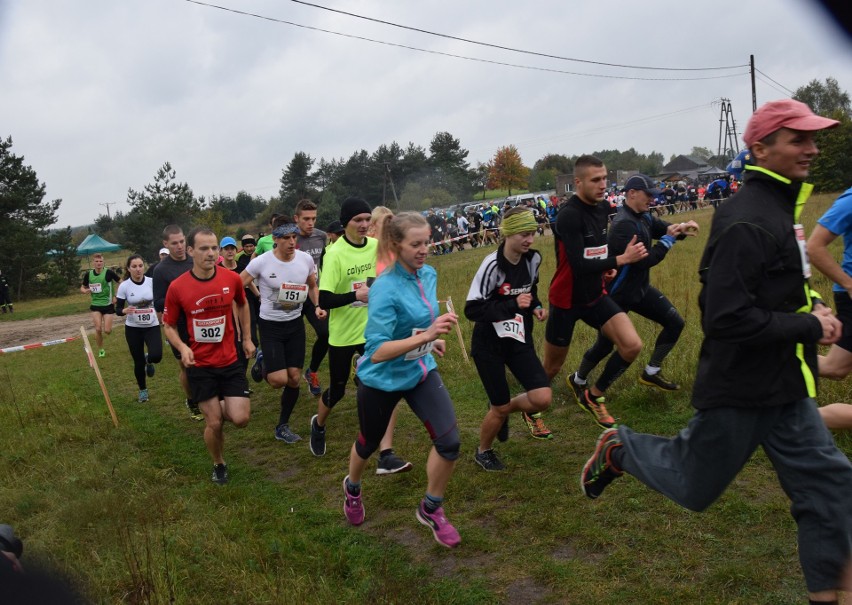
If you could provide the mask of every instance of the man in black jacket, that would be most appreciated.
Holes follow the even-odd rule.
[[[624,312],[632,311],[662,326],[649,362],[639,379],[639,383],[666,391],[679,390],[679,385],[665,378],[660,370],[663,361],[675,346],[684,326],[684,322],[677,310],[664,294],[650,285],[650,269],[661,262],[677,240],[697,233],[698,225],[694,222],[671,224],[649,213],[649,205],[654,196],[660,193],[650,178],[639,173],[628,179],[624,186],[625,201],[609,228],[607,237],[610,257],[622,254],[633,239],[643,244],[649,255],[636,263],[623,265],[617,268],[617,274],[608,287],[609,294]],[[600,331],[597,341],[583,356],[581,363],[573,379],[585,382],[589,373],[613,350],[613,343]]]
[[[672,439],[636,433],[624,426],[604,431],[580,478],[585,495],[596,499],[612,480],[626,472],[688,509],[700,511],[712,504],[739,472],[759,445],[763,448],[792,504],[791,511],[797,523],[800,561],[811,603],[837,603],[837,590],[844,589],[842,578],[852,550],[852,463],[835,445],[820,417],[815,403],[817,370],[816,345],[836,343],[843,327],[809,286],[810,269],[804,249],[804,230],[798,223],[800,210],[812,187],[803,181],[817,152],[813,132],[838,125],[836,121],[814,115],[805,104],[787,99],[764,104],[751,118],[743,136],[756,164],[747,168],[745,186],[717,209],[699,271],[702,288],[699,298],[704,333],[692,400],[696,411],[688,426]]]

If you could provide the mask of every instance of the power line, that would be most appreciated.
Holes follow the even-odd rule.
[[[786,97],[790,96],[787,91],[781,89],[759,75],[756,75],[757,79],[771,88],[772,88]]]
[[[722,75],[710,76],[666,78],[657,78],[613,75],[586,73],[523,65],[485,59],[426,49],[349,34],[301,24],[289,21],[230,8],[195,0],[183,0],[186,2],[206,7],[286,25],[382,45],[442,56],[476,62],[528,70],[596,78],[628,80],[647,81],[690,81],[718,79],[736,77],[749,74],[748,71]]]
[[[794,96],[796,93],[785,86],[775,80],[759,69],[755,68],[755,72],[756,71],[764,76],[785,90],[790,96]]]
[[[723,70],[749,67],[745,64],[729,66],[686,68],[642,66],[618,64],[560,56],[503,46],[459,37],[395,23],[323,6],[302,0],[291,0],[291,2],[327,11],[394,27],[476,45],[552,59],[612,67],[646,70],[681,71],[696,71]]]

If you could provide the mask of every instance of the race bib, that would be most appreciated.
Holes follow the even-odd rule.
[[[802,224],[795,224],[794,229],[797,242],[799,249],[801,259],[803,275],[805,279],[809,279],[811,276],[811,270],[806,248],[806,241],[804,228]]]
[[[217,318],[203,319],[193,319],[193,333],[195,341],[201,343],[218,343],[222,342],[224,335],[226,323],[226,316],[215,317]]]
[[[308,298],[308,284],[300,284],[282,283],[279,290],[278,297],[278,302],[282,303],[299,304],[303,304]]]
[[[585,259],[594,259],[607,258],[608,254],[608,245],[602,245],[604,246],[588,247],[583,249],[583,255]]]
[[[94,282],[96,283],[90,283],[90,290],[92,294],[98,294],[102,292],[102,284],[98,282]]]
[[[406,353],[404,359],[409,361],[418,359],[432,352],[434,341],[429,342],[424,344],[417,348]],[[416,336],[426,331],[426,329],[414,328],[411,334],[412,336]]]
[[[351,282],[350,292],[355,292],[361,288],[368,287],[367,281],[360,281],[358,282]],[[367,306],[368,303],[355,300],[357,301],[351,303],[350,307],[362,307]]]
[[[516,314],[513,319],[492,322],[498,337],[503,338],[511,338],[523,343],[525,342],[525,333],[524,320],[522,314]]]
[[[136,308],[133,312],[135,323],[141,325],[152,325],[156,318],[155,310],[152,308]]]

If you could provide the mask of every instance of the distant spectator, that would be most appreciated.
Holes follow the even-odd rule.
[[[13,306],[10,293],[10,287],[7,278],[0,271],[0,306],[2,306],[2,313],[13,313]]]
[[[170,254],[168,248],[161,248],[159,251],[158,261],[155,262],[148,267],[144,274],[145,277],[153,278],[153,273],[156,266],[165,258]]]
[[[339,220],[335,220],[328,225],[325,230],[329,240],[329,246],[338,240],[345,232],[345,230],[341,224]]]

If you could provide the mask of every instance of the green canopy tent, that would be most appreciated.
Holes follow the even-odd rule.
[[[91,266],[89,256],[100,251],[102,253],[120,250],[122,247],[118,244],[108,242],[96,234],[89,234],[77,248],[76,253],[77,256],[87,256],[87,262]]]
[[[77,248],[76,254],[79,256],[87,256],[99,252],[107,252],[116,251],[121,249],[120,245],[108,242],[96,234],[89,234]]]

